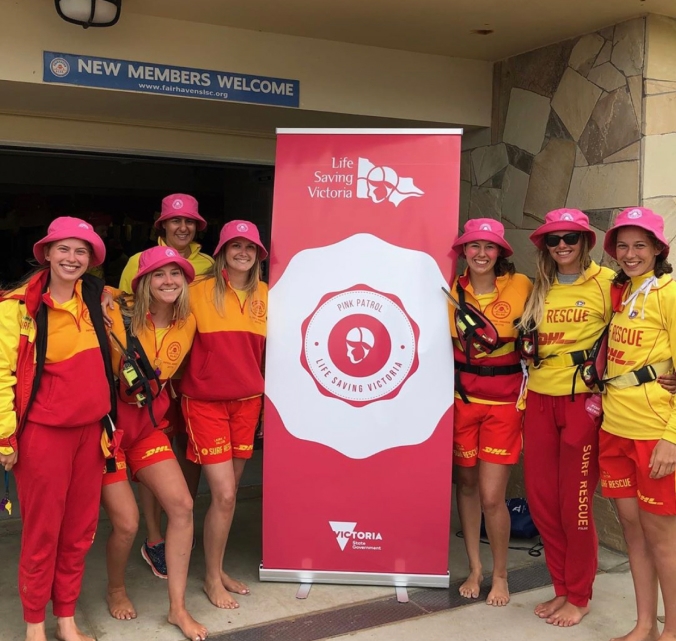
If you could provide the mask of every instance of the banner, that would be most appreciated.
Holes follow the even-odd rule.
[[[296,80],[251,75],[126,60],[43,51],[43,82],[147,93],[151,93],[216,100],[293,107],[299,107],[300,82]]]
[[[460,130],[280,130],[278,134],[273,214],[267,349],[263,491],[263,555],[260,580],[447,587],[451,492],[453,389],[453,361],[446,300],[441,288],[450,281],[453,264],[449,253],[458,229]]]

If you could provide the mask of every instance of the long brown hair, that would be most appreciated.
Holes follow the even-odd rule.
[[[536,272],[533,289],[526,303],[518,328],[524,331],[530,331],[537,328],[542,321],[544,314],[545,299],[555,281],[558,269],[556,263],[545,246],[542,250],[538,250],[536,266]],[[580,271],[584,272],[591,264],[589,233],[582,233],[580,237],[581,248],[580,255]]]

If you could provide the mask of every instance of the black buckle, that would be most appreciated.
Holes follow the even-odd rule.
[[[478,366],[479,371],[478,374],[480,376],[494,376],[494,368],[490,366]]]

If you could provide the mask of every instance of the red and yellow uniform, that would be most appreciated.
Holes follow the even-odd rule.
[[[101,472],[104,460],[100,444],[102,431],[101,420],[110,410],[110,392],[101,351],[88,310],[82,299],[81,280],[76,285],[74,297],[63,305],[53,301],[48,292],[41,294],[49,272],[43,271],[34,277],[27,286],[10,293],[0,303],[0,438],[14,437],[19,457],[14,468],[23,522],[22,544],[19,565],[19,589],[26,621],[33,624],[44,621],[47,602],[52,598],[55,617],[73,617],[80,590],[86,554],[93,540],[98,520]],[[25,411],[36,371],[35,361],[36,317],[41,300],[47,307],[47,336],[46,357],[39,388],[29,409]],[[6,445],[2,453],[12,453]]]
[[[535,524],[539,530],[547,551],[547,563],[557,596],[567,596],[569,602],[578,607],[585,607],[590,599],[597,566],[597,538],[592,515],[592,499],[598,480],[598,430],[600,419],[592,417],[584,407],[591,393],[581,379],[571,353],[590,349],[608,324],[611,314],[611,284],[615,273],[592,262],[573,284],[554,283],[546,296],[543,320],[537,329],[539,342],[538,356],[543,360],[539,367],[530,366],[524,426],[525,445],[524,468],[527,494]]]
[[[134,399],[130,399],[122,392],[118,392],[117,415],[117,427],[123,431],[120,449],[116,457],[117,472],[104,474],[104,486],[127,479],[127,464],[131,470],[133,479],[139,470],[161,461],[175,458],[168,438],[163,429],[166,425],[166,416],[171,400],[167,382],[176,372],[190,350],[196,331],[195,317],[191,314],[185,322],[173,323],[167,328],[156,329],[149,317],[146,326],[138,338],[152,367],[154,367],[162,386],[161,390],[152,403],[153,415],[160,429],[154,427],[147,406],[138,407]],[[117,304],[111,315],[114,321],[110,332],[127,348],[127,338],[121,311]],[[111,337],[110,345],[113,356],[113,371],[118,376],[122,358],[121,351],[116,341]]]
[[[520,394],[523,378],[520,366],[520,355],[514,350],[517,333],[514,322],[523,312],[524,306],[532,287],[530,280],[522,274],[506,275],[495,278],[495,291],[485,295],[476,295],[466,272],[454,281],[452,292],[457,292],[458,283],[464,291],[466,302],[478,309],[491,321],[497,330],[502,346],[490,353],[465,352],[466,347],[458,337],[456,325],[453,319],[454,309],[449,305],[458,385],[463,391],[469,403],[463,402],[461,395],[456,391],[454,419],[454,463],[466,467],[475,466],[478,459],[493,463],[508,464],[516,463],[520,455],[522,443],[522,414],[516,409],[516,402]],[[462,371],[482,367],[481,371]]]
[[[262,370],[267,321],[267,285],[261,281],[256,292],[249,296],[237,291],[227,282],[223,311],[219,313],[214,303],[215,278],[205,278],[191,284],[191,307],[197,321],[197,331],[191,355],[181,380],[182,406],[189,438],[188,459],[200,464],[226,461],[232,457],[251,458],[254,433],[260,412],[264,383]]]
[[[638,498],[640,507],[649,512],[662,515],[676,515],[676,475],[672,474],[660,479],[651,479],[649,463],[653,450],[660,438],[676,444],[676,418],[673,396],[655,380],[638,386],[632,386],[621,389],[609,384],[603,399],[604,418],[600,438],[601,444],[600,463],[603,495],[615,498]],[[608,358],[606,379],[611,379],[663,361],[676,361],[676,283],[668,273],[656,280],[647,294],[639,293],[633,304],[619,305],[611,321],[608,339]],[[655,275],[651,272],[631,279],[624,289],[622,299],[626,300],[649,278]]]
[[[185,432],[185,427],[180,406],[180,385],[181,371],[173,375],[171,384],[178,396],[172,399],[166,414],[167,426],[165,432],[171,440],[174,431]],[[201,252],[201,244],[194,242],[190,242],[190,254],[187,258],[194,268],[196,277],[204,275],[210,270],[214,263],[213,257]],[[138,272],[141,251],[130,258],[121,275],[119,289],[128,294],[132,293],[131,281]],[[163,238],[158,237],[158,246],[167,246]]]

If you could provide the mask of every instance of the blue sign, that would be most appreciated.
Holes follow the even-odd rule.
[[[98,57],[44,51],[44,82],[197,98],[290,107],[299,107],[300,82],[295,80],[208,70]]]

